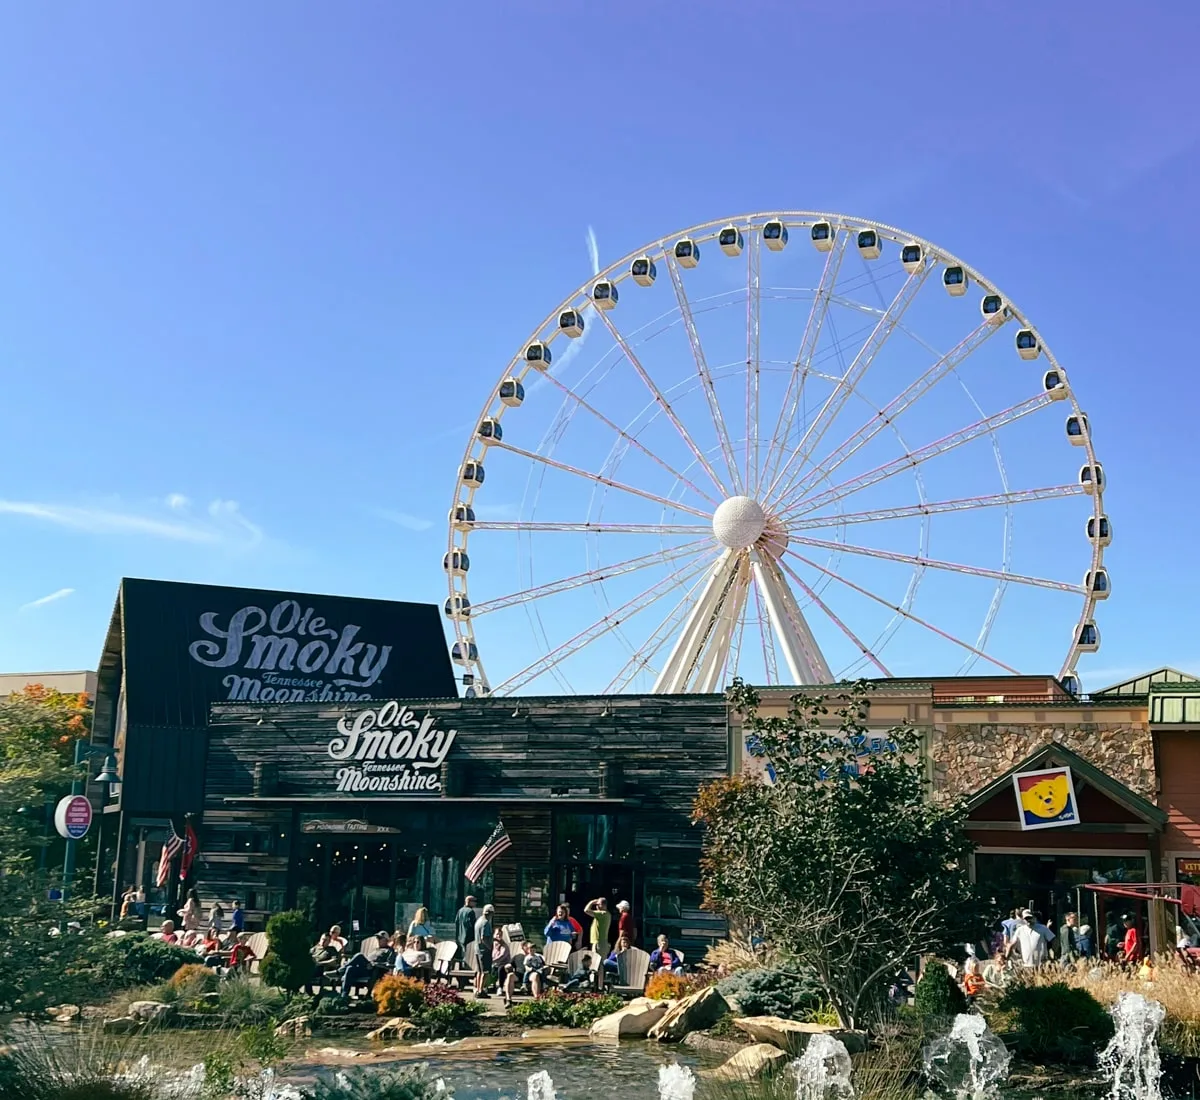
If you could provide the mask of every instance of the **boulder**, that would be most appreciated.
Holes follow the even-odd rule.
[[[69,1004],[63,1004],[47,1009],[48,1013],[56,1022],[64,1023],[79,1019],[82,1015],[82,1010],[79,1005]]]
[[[590,1031],[593,1038],[604,1039],[645,1038],[649,1032],[666,1014],[669,1008],[669,1003],[665,1001],[657,1001],[646,998],[636,998],[623,1008],[613,1013],[598,1019],[592,1024]]]
[[[130,1016],[103,1020],[102,1030],[105,1034],[128,1034],[138,1030],[142,1026],[142,1022]]]
[[[771,1044],[795,1056],[801,1055],[813,1034],[827,1034],[841,1041],[850,1053],[860,1053],[866,1049],[867,1037],[865,1032],[847,1030],[834,1026],[794,1021],[772,1016],[736,1018],[733,1023],[757,1043]]]
[[[146,1000],[132,1002],[129,1006],[129,1015],[136,1020],[152,1024],[162,1024],[168,1022],[174,1014],[174,1006],[165,1003]]]
[[[395,1017],[388,1020],[379,1027],[369,1032],[366,1037],[369,1040],[381,1041],[402,1039],[407,1037],[415,1030],[415,1026],[411,1021]]]
[[[275,1036],[297,1038],[304,1038],[311,1037],[312,1033],[310,1018],[306,1016],[299,1016],[282,1022],[275,1029]]]
[[[727,1061],[707,1075],[711,1080],[728,1081],[747,1081],[765,1076],[780,1068],[789,1061],[789,1054],[772,1044],[758,1043],[743,1048],[731,1057]]]
[[[728,1011],[728,1005],[715,986],[711,986],[682,999],[672,1006],[666,1013],[648,1032],[649,1037],[661,1042],[680,1042],[689,1032],[708,1029]]]

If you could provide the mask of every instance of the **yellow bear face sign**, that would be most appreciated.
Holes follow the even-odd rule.
[[[1051,825],[1069,825],[1079,823],[1072,780],[1069,769],[1058,768],[1039,772],[1022,774],[1014,777],[1023,828],[1036,828]]]

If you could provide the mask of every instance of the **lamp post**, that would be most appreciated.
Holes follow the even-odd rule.
[[[75,776],[72,783],[71,797],[83,796],[85,783],[80,773],[80,769],[88,759],[104,756],[104,763],[101,771],[96,777],[96,782],[110,784],[119,782],[116,761],[106,746],[92,746],[82,741],[76,741],[74,753]],[[66,902],[75,870],[76,844],[77,838],[68,834],[66,838],[63,873],[62,901]]]

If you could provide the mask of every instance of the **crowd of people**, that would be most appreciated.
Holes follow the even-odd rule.
[[[184,905],[177,913],[179,923],[170,918],[164,919],[151,938],[164,943],[195,951],[202,962],[222,975],[245,973],[257,956],[250,944],[249,934],[245,930],[244,910],[236,899],[233,903],[229,924],[226,928],[224,910],[219,901],[213,900],[205,921],[204,908],[194,887],[187,892]],[[131,887],[124,894],[121,912],[122,919],[136,919],[137,892]]]

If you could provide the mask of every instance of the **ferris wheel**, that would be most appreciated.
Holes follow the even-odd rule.
[[[1101,644],[1093,610],[1112,589],[1102,556],[1113,532],[1103,508],[1104,473],[1073,387],[1034,323],[982,274],[935,244],[890,226],[829,212],[756,213],[700,225],[652,242],[588,279],[538,324],[489,392],[458,469],[443,566],[450,586],[444,610],[453,631],[452,655],[469,696],[526,692],[713,692],[737,675],[757,684],[823,684],[857,674],[922,679],[968,672],[1057,672],[1069,690],[1080,691],[1077,663]]]

